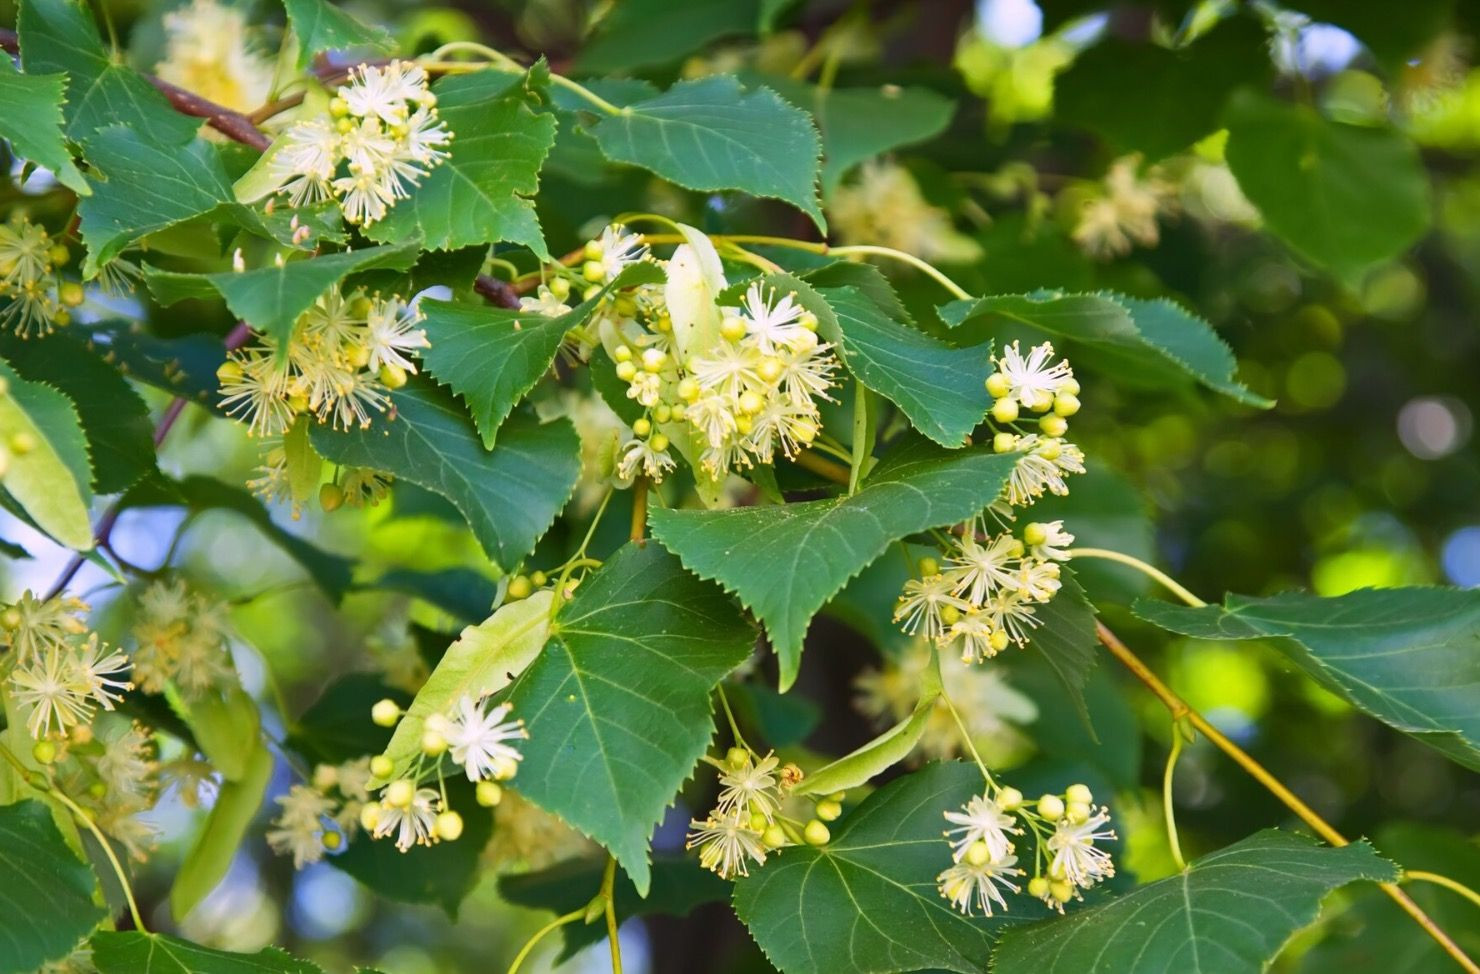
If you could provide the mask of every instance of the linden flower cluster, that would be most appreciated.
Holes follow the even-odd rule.
[[[370,758],[364,757],[336,765],[320,764],[315,767],[309,783],[293,785],[287,794],[275,799],[281,811],[265,835],[269,846],[278,855],[291,854],[296,870],[320,861],[325,852],[339,849],[358,829],[363,808],[370,799],[368,787],[371,779]]]
[[[1033,874],[1026,887],[1029,893],[1060,913],[1070,899],[1082,899],[1082,891],[1116,874],[1110,854],[1094,843],[1117,838],[1114,832],[1103,828],[1110,820],[1107,809],[1094,805],[1091,790],[1083,784],[1073,784],[1062,794],[1045,794],[1035,801],[1026,800],[1018,789],[991,785],[980,795],[973,796],[960,810],[942,813],[952,826],[943,833],[950,846],[953,863],[936,877],[940,894],[966,916],[979,909],[984,916],[993,916],[994,905],[1007,909],[1004,891],[1022,892],[1014,879],[1027,874],[1019,865],[1015,838],[1030,833],[1036,845]]]
[[[13,217],[9,223],[0,224],[0,302],[0,325],[11,328],[19,337],[44,336],[70,323],[70,309],[81,305],[85,295],[81,285],[73,281],[65,281],[58,276],[57,269],[68,262],[70,255],[67,247],[53,238],[44,228],[21,217]]]
[[[0,664],[7,670],[1,689],[25,720],[27,731],[34,741],[30,756],[54,776],[57,786],[90,811],[95,822],[142,862],[154,840],[155,830],[137,816],[153,807],[159,794],[158,770],[152,733],[140,725],[102,724],[100,711],[109,711],[134,684],[119,678],[130,666],[126,655],[106,647],[80,618],[89,607],[72,597],[37,598],[29,591],[0,611],[0,645],[9,650]]]
[[[381,788],[379,799],[366,802],[360,812],[360,825],[376,839],[394,834],[396,847],[404,853],[414,845],[430,845],[440,841],[454,841],[463,834],[463,817],[446,806],[445,790],[420,786],[423,777],[442,781],[444,755],[475,784],[478,804],[488,808],[498,805],[503,798],[501,783],[514,777],[524,756],[511,742],[529,738],[523,720],[507,720],[512,708],[506,703],[490,707],[485,697],[463,694],[446,713],[431,714],[425,722],[421,740],[421,754],[410,769]],[[392,727],[404,716],[397,703],[386,698],[375,705],[371,718],[380,726]],[[374,777],[384,780],[397,773],[393,761],[384,754],[370,759],[368,766]]]
[[[250,111],[265,103],[272,89],[273,62],[249,45],[250,33],[246,16],[240,9],[223,5],[213,0],[194,0],[190,4],[167,13],[163,19],[166,36],[165,58],[157,64],[155,72],[160,78],[217,104],[242,112]]]
[[[397,296],[368,295],[360,288],[346,295],[337,285],[326,292],[297,321],[286,344],[269,335],[258,335],[256,343],[231,352],[216,374],[221,383],[221,406],[228,414],[245,422],[253,436],[272,437],[285,433],[299,415],[307,414],[336,428],[369,427],[373,413],[383,413],[389,405],[388,390],[401,387],[417,369],[409,354],[430,346],[425,331],[417,327],[423,314]]]
[[[412,62],[396,61],[382,67],[361,64],[330,102],[328,114],[297,121],[283,133],[269,163],[271,175],[295,208],[334,198],[348,223],[367,226],[378,221],[434,168],[449,156],[445,148],[453,136],[438,116],[426,72]]]
[[[145,693],[162,693],[173,683],[187,699],[197,699],[214,691],[235,686],[237,679],[229,651],[227,610],[225,605],[202,594],[190,592],[184,581],[154,581],[139,595],[138,614],[133,629],[136,645],[132,655],[133,679]]]
[[[774,753],[761,757],[742,745],[730,748],[722,761],[706,756],[704,760],[718,769],[720,790],[716,805],[704,819],[692,819],[685,849],[699,849],[700,865],[724,879],[748,875],[751,862],[763,867],[769,854],[774,854],[787,845],[825,845],[831,838],[824,821],[833,821],[842,814],[842,792],[817,801],[813,818],[804,824],[782,813],[783,797],[802,780],[802,772],[794,763],[782,766]]]
[[[854,182],[840,186],[833,192],[828,207],[828,216],[841,240],[848,244],[881,245],[909,253],[930,262],[969,263],[982,256],[981,246],[974,240],[956,230],[948,211],[930,204],[924,197],[917,182],[909,170],[897,163],[875,160],[862,164]]]
[[[1070,237],[1088,256],[1103,260],[1127,254],[1137,245],[1153,248],[1159,242],[1158,213],[1167,207],[1169,188],[1155,175],[1143,180],[1137,173],[1141,157],[1133,155],[1114,161],[1104,178],[1101,190],[1085,202]]]

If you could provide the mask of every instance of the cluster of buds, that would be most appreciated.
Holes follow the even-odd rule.
[[[1023,889],[1014,879],[1028,874],[1019,864],[1016,840],[1030,834],[1035,844],[1032,875],[1027,884],[1027,892],[1062,914],[1064,905],[1115,872],[1111,855],[1094,843],[1117,838],[1114,832],[1104,828],[1110,818],[1106,808],[1094,805],[1091,790],[1083,784],[1073,784],[1062,794],[1045,794],[1036,800],[1027,800],[1018,789],[990,784],[984,793],[972,797],[959,811],[944,811],[943,816],[953,827],[943,832],[951,850],[952,864],[937,876],[938,890],[959,912],[969,915],[978,909],[984,916],[993,916],[994,906],[1008,909],[1004,892],[1020,893]]]
[[[70,323],[72,310],[83,303],[85,295],[81,283],[62,279],[56,271],[70,260],[69,248],[54,238],[41,226],[21,217],[13,217],[9,223],[0,225],[0,303],[0,324],[10,328],[22,338],[45,335]]]
[[[360,65],[330,101],[328,113],[299,120],[287,129],[271,151],[269,166],[279,190],[296,207],[336,199],[347,222],[368,226],[382,219],[396,202],[409,196],[409,190],[447,157],[446,147],[453,137],[436,112],[436,96],[429,90],[427,72],[411,62],[394,61],[384,66]]]
[[[502,783],[515,777],[523,756],[511,742],[529,738],[523,720],[508,720],[512,708],[507,703],[489,707],[487,699],[464,693],[446,713],[433,714],[424,722],[419,754],[411,766],[398,775],[394,761],[384,754],[370,758],[368,767],[375,779],[387,781],[376,800],[367,801],[360,810],[360,825],[376,839],[394,834],[396,847],[404,852],[414,846],[459,839],[464,829],[463,817],[447,806],[443,774],[444,758],[475,784],[476,800],[487,809],[499,804],[503,796]],[[393,727],[405,716],[394,700],[384,699],[372,708],[372,719],[378,726]],[[434,778],[439,788],[427,787]]]
[[[326,851],[337,851],[355,835],[365,803],[369,801],[370,758],[360,758],[337,765],[321,764],[315,767],[309,783],[293,785],[287,794],[275,799],[281,810],[265,835],[269,846],[277,854],[291,854],[296,870],[321,860]]]
[[[751,862],[762,867],[769,856],[790,845],[824,846],[831,838],[826,822],[836,820],[842,813],[842,802],[846,796],[840,792],[815,802],[812,817],[804,822],[783,813],[783,800],[802,779],[802,770],[793,764],[782,765],[774,753],[761,757],[742,745],[730,748],[722,760],[706,756],[704,760],[718,769],[720,790],[715,807],[702,819],[691,820],[685,848],[699,850],[700,865],[725,879],[748,875]]]

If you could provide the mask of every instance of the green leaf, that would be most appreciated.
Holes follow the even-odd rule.
[[[998,496],[1015,462],[1014,456],[993,454],[989,447],[950,452],[918,438],[896,447],[869,476],[863,488],[854,496],[769,506],[707,511],[656,509],[648,515],[655,536],[699,576],[717,580],[761,619],[780,661],[780,688],[788,688],[797,676],[804,634],[813,615],[852,578],[877,558],[891,542],[923,530],[962,521],[977,514]]]
[[[1035,617],[1040,624],[1030,632],[1028,649],[1042,654],[1081,720],[1089,727],[1089,714],[1085,697],[1085,688],[1098,657],[1095,615],[1072,571],[1066,568],[1061,577],[1062,587],[1047,604],[1035,606]]]
[[[251,521],[265,537],[300,564],[323,592],[337,603],[350,585],[351,572],[349,559],[326,552],[278,525],[260,501],[244,489],[233,487],[207,476],[194,475],[177,482],[154,477],[143,481],[124,495],[120,503],[123,509],[165,506],[183,506],[197,512],[219,509],[234,511]]]
[[[1151,162],[1183,149],[1221,127],[1220,114],[1230,94],[1241,84],[1265,84],[1272,69],[1264,28],[1252,17],[1232,17],[1192,43],[1178,49],[1109,37],[1081,55],[1053,85],[1055,119],[1101,134],[1116,153],[1140,152]]]
[[[625,72],[637,68],[667,64],[700,50],[708,43],[721,37],[754,33],[758,16],[759,0],[693,0],[677,5],[660,0],[625,0],[610,9],[601,19],[596,33],[581,49],[575,62],[579,71],[597,74]]]
[[[1400,72],[1406,61],[1421,54],[1424,46],[1453,23],[1456,0],[1412,0],[1403,7],[1403,17],[1391,17],[1391,10],[1338,0],[1295,0],[1289,7],[1309,15],[1314,21],[1338,25],[1354,34],[1390,72]],[[1456,24],[1455,29],[1465,29]]]
[[[374,703],[389,698],[403,708],[410,704],[410,696],[405,691],[387,686],[378,675],[370,673],[350,673],[336,679],[307,710],[294,721],[286,743],[312,763],[337,764],[381,752],[390,741],[391,730],[372,723],[369,718]]]
[[[92,488],[100,494],[120,493],[157,468],[150,415],[147,406],[118,371],[87,347],[87,343],[70,333],[56,333],[41,341],[26,341],[9,334],[0,337],[0,353],[25,380],[49,384],[67,395],[78,410],[93,466]]]
[[[1367,714],[1431,746],[1472,770],[1480,770],[1480,590],[1417,588],[1365,589],[1331,599],[1293,592],[1262,599],[1228,594],[1224,606],[1184,607],[1149,599],[1138,599],[1132,610],[1144,620],[1178,633],[1205,639],[1275,639],[1274,644],[1313,678]]]
[[[18,27],[23,71],[29,75],[65,73],[67,77],[66,101],[63,107],[68,139],[84,143],[97,129],[114,124],[129,127],[143,141],[157,146],[178,145],[190,140],[202,124],[200,120],[177,113],[161,93],[140,74],[111,57],[100,36],[91,10],[84,0],[23,0],[19,6]]]
[[[956,349],[915,329],[908,320],[894,317],[854,287],[824,288],[820,292],[836,316],[836,334],[829,326],[823,336],[837,345],[848,369],[870,389],[896,403],[919,431],[946,448],[959,448],[981,420],[991,404],[983,383],[993,370],[990,360],[991,343]]]
[[[993,971],[1033,971],[1037,974],[1080,974],[1089,970],[1215,974],[1261,974],[1294,933],[1317,919],[1321,897],[1335,888],[1360,880],[1394,881],[1397,871],[1363,841],[1339,848],[1324,847],[1295,834],[1266,830],[1200,859],[1181,874],[1149,884],[1111,902],[1074,911],[1066,917],[1005,933],[994,957]]]
[[[145,266],[145,277],[151,291],[162,304],[170,304],[189,298],[206,298],[219,291],[230,310],[256,330],[282,341],[287,340],[297,319],[326,291],[352,273],[378,268],[407,269],[416,261],[418,245],[411,243],[391,246],[375,246],[305,259],[286,261],[281,266],[270,266],[242,272],[223,272],[200,275],[161,271]]]
[[[626,871],[641,896],[651,887],[648,838],[708,745],[713,733],[710,695],[716,683],[748,657],[755,635],[722,592],[685,572],[676,559],[655,545],[639,548],[628,545],[585,580],[560,614],[545,650],[516,681],[508,698],[531,735],[523,747],[526,771],[516,782],[522,795],[607,847]]]
[[[951,862],[950,848],[942,838],[944,810],[954,810],[983,789],[981,774],[973,765],[949,762],[932,764],[883,786],[840,820],[827,846],[790,848],[735,882],[734,908],[772,964],[785,974],[833,974],[840,971],[881,974],[925,969],[984,974],[996,931],[1014,921],[1043,914],[1026,896],[1010,898],[1011,909],[988,919],[967,917],[953,910],[937,890],[936,877]]]
[[[10,141],[15,154],[52,171],[61,183],[82,196],[90,195],[91,189],[76,166],[64,139],[62,106],[65,100],[66,76],[61,74],[20,74],[10,58],[0,58],[0,103],[6,104],[6,112],[0,116],[0,138]]]
[[[258,739],[243,737],[242,741],[247,749],[244,772],[237,781],[224,780],[204,825],[182,860],[171,886],[169,898],[171,914],[177,922],[183,920],[224,878],[264,798],[271,779],[274,763],[273,755]]]
[[[346,51],[368,49],[384,52],[394,50],[394,42],[388,33],[381,28],[363,24],[326,0],[282,0],[289,24],[297,37],[300,48],[299,67],[307,65],[317,53],[328,51]]]
[[[257,742],[261,727],[258,709],[250,696],[238,686],[218,693],[213,693],[196,700],[187,701],[182,697],[173,698],[171,703],[192,732],[199,747],[211,764],[219,770],[226,781],[238,781],[247,776],[253,756],[252,748],[246,745]]]
[[[344,853],[326,858],[328,862],[387,899],[409,903],[432,903],[440,906],[455,921],[461,902],[477,883],[482,871],[480,855],[492,835],[494,822],[492,810],[476,804],[473,786],[463,775],[448,777],[446,784],[449,808],[459,813],[464,821],[464,831],[457,841],[414,847],[402,853],[389,837],[377,840],[362,832],[351,841]]]
[[[6,387],[0,398],[0,442],[13,444],[17,437],[29,438],[35,446],[24,453],[12,449],[7,451],[9,463],[3,475],[3,486],[39,527],[62,544],[80,551],[93,547],[92,528],[89,518],[90,484],[93,479],[86,441],[75,406],[65,394],[47,384],[22,380],[6,363],[0,360],[0,379]]]
[[[360,587],[369,590],[377,589],[397,591],[415,596],[442,610],[459,621],[470,623],[486,616],[497,598],[497,585],[483,574],[468,568],[451,568],[438,571],[423,572],[406,569],[392,569],[374,581]],[[453,511],[453,519],[458,515]]]
[[[182,146],[157,143],[131,128],[115,124],[98,130],[85,140],[87,161],[93,166],[92,182],[94,194],[79,201],[80,232],[88,252],[82,268],[85,277],[93,277],[100,267],[142,237],[234,203],[230,184],[215,147],[199,139]]]
[[[626,269],[598,295],[582,303],[564,315],[548,317],[535,313],[490,307],[486,304],[464,304],[427,300],[419,304],[426,317],[422,324],[432,345],[420,353],[428,374],[456,393],[467,403],[486,449],[493,450],[499,425],[551,367],[566,334],[586,321],[604,295],[611,289],[663,280],[661,269],[655,264],[643,262]]]
[[[568,420],[560,420],[544,425],[523,416],[505,421],[496,451],[485,451],[465,411],[444,391],[422,381],[414,381],[391,395],[396,418],[376,422],[371,429],[337,432],[321,425],[313,430],[312,441],[319,453],[332,462],[380,469],[446,497],[463,515],[492,561],[504,571],[511,571],[529,554],[573,492],[580,473],[579,440]]]
[[[780,199],[802,209],[824,233],[826,225],[816,197],[821,143],[811,118],[765,87],[747,93],[733,76],[720,75],[680,82],[663,94],[628,106],[618,115],[602,116],[591,129],[603,153],[612,160],[638,165],[683,188],[702,191],[736,190],[756,196]]]
[[[106,362],[134,379],[182,397],[214,406],[220,387],[215,371],[225,359],[225,350],[220,338],[209,334],[192,334],[172,339],[154,337],[137,322],[111,320],[88,326],[76,325],[80,335],[85,336],[89,347],[99,352]]]
[[[97,882],[90,868],[75,855],[55,826],[51,812],[43,802],[28,800],[0,807],[0,870],[6,878],[0,897],[0,971],[4,974],[29,974],[47,962],[59,960],[71,953],[106,914],[92,899]]]
[[[421,742],[426,720],[434,714],[448,713],[464,695],[479,698],[507,687],[541,653],[550,635],[553,591],[543,589],[528,598],[506,604],[479,625],[466,627],[440,660],[398,724],[384,752],[395,763],[395,771],[390,777],[399,777],[421,752]]]
[[[1079,546],[1114,550],[1153,563],[1158,559],[1148,501],[1141,489],[1097,458],[1084,474],[1076,477],[1073,489],[1066,495],[1047,495],[1034,503],[1032,518],[1040,522],[1063,520]],[[1091,600],[1128,604],[1149,589],[1149,580],[1135,569],[1102,559],[1082,559],[1074,563],[1075,578]]]
[[[104,931],[94,936],[91,941],[93,963],[100,974],[324,974],[316,965],[294,958],[278,949],[270,947],[253,954],[233,953],[215,950],[162,934]]]
[[[647,896],[641,898],[625,872],[619,872],[615,886],[615,912],[619,924],[635,916],[686,916],[702,904],[727,900],[731,885],[698,865],[697,858],[680,853],[655,856],[651,870],[652,882]],[[570,859],[542,871],[502,876],[499,880],[499,894],[505,901],[530,908],[547,910],[561,916],[587,904],[601,886],[606,861],[600,859]],[[571,923],[563,926],[563,946],[555,962],[563,962],[582,948],[606,938],[606,927],[600,923]]]
[[[440,116],[452,134],[448,158],[390,210],[386,218],[365,229],[368,236],[382,242],[421,237],[427,250],[450,250],[477,243],[508,241],[526,246],[543,260],[549,257],[531,197],[538,188],[540,168],[553,143],[557,124],[552,113],[535,114],[531,107],[538,103],[544,68],[513,78],[490,70],[448,77],[434,85]]]
[[[1166,385],[1188,378],[1245,404],[1266,407],[1272,404],[1235,381],[1236,362],[1231,352],[1206,321],[1191,314],[1166,299],[1138,300],[1107,292],[1092,294],[1071,294],[1054,290],[1042,290],[1020,295],[999,295],[945,304],[938,309],[945,323],[971,340],[994,334],[994,327],[1008,322],[1028,328],[1035,335],[1071,343],[1059,352],[1093,362],[1120,380],[1143,385]]]
[[[1371,266],[1400,256],[1428,230],[1431,220],[1428,180],[1415,145],[1394,128],[1357,126],[1326,120],[1309,106],[1280,102],[1248,90],[1235,94],[1224,117],[1229,134],[1225,157],[1243,192],[1260,211],[1270,230],[1303,256],[1352,282]]]

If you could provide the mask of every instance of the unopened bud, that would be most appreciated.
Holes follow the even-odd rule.
[[[967,848],[965,858],[968,863],[973,866],[982,866],[991,860],[991,851],[989,846],[985,841],[978,839]]]
[[[1065,815],[1065,803],[1058,795],[1046,794],[1039,799],[1037,811],[1048,821],[1056,821]]]
[[[384,801],[392,807],[403,808],[409,807],[415,796],[415,784],[411,780],[402,778],[392,782],[386,787],[384,794]]]
[[[994,435],[993,442],[993,448],[994,452],[999,454],[1012,452],[1016,448],[1017,438],[1014,434],[1006,432],[1000,432]]]
[[[435,828],[437,836],[444,841],[456,841],[463,833],[464,825],[461,816],[455,811],[449,810],[441,813],[436,817]]]
[[[1067,432],[1068,426],[1067,420],[1057,415],[1046,415],[1039,421],[1040,431],[1045,435],[1052,437],[1061,437]]]
[[[991,414],[994,420],[1005,424],[1015,422],[1019,416],[1019,408],[1016,400],[1003,398],[996,401],[991,410]]]
[[[1002,373],[998,372],[989,376],[985,382],[985,388],[994,399],[1004,399],[1011,393],[1011,383],[1007,376]]]
[[[493,781],[482,780],[477,783],[475,790],[475,797],[480,806],[492,808],[498,805],[502,801],[503,789],[499,784]]]
[[[516,601],[529,597],[534,589],[531,579],[523,575],[516,575],[510,580],[506,594],[507,599]]]
[[[393,727],[399,720],[403,711],[393,699],[385,698],[375,703],[371,710],[372,721],[377,725],[383,727]]]
[[[319,502],[322,509],[326,512],[333,512],[343,505],[345,497],[343,490],[339,485],[332,483],[325,483],[319,489]]]
[[[830,831],[824,823],[817,819],[813,819],[806,824],[802,835],[809,845],[818,846],[825,845],[830,839]]]
[[[385,754],[372,756],[369,766],[372,775],[379,779],[388,779],[394,772],[394,761]]]
[[[842,810],[840,803],[830,800],[824,800],[816,804],[815,813],[818,818],[824,821],[835,821],[841,816]]]
[[[359,818],[360,826],[367,832],[373,832],[380,822],[382,807],[379,802],[369,802],[362,807]]]
[[[1093,794],[1090,788],[1086,785],[1082,783],[1076,783],[1070,785],[1066,791],[1065,796],[1068,801],[1089,804],[1093,802]]]
[[[445,753],[448,747],[448,743],[445,737],[437,731],[428,729],[423,732],[421,740],[421,750],[427,757],[438,757]]]
[[[1005,811],[1012,811],[1021,806],[1024,797],[1021,791],[1013,787],[1005,787],[998,794],[996,801],[999,807]]]

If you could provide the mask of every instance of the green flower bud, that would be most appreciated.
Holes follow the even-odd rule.
[[[927,578],[940,573],[940,565],[938,559],[928,556],[920,559],[918,567],[922,578]]]
[[[627,362],[633,359],[633,351],[629,346],[623,345],[616,348],[613,354],[614,359],[618,362]]]
[[[775,849],[784,846],[787,842],[787,838],[783,829],[778,825],[771,825],[764,830],[761,837],[762,842],[768,849]]]
[[[435,831],[437,836],[444,841],[455,841],[463,834],[464,824],[462,818],[456,811],[448,810],[438,814],[435,823]]]
[[[974,866],[982,866],[991,860],[991,849],[985,841],[978,839],[968,847],[965,856],[966,861]]]
[[[633,431],[637,436],[645,438],[651,433],[652,429],[651,421],[645,417],[641,417],[634,422],[632,427]]]
[[[325,483],[319,489],[319,502],[322,509],[326,512],[333,512],[343,505],[345,497],[342,487],[333,483]]]
[[[377,726],[386,727],[393,727],[399,720],[402,714],[401,708],[393,699],[385,698],[378,701],[372,708],[371,712],[372,720]]]
[[[813,819],[806,824],[803,833],[804,840],[811,846],[821,846],[826,844],[830,839],[830,831],[824,823],[816,819]]]
[[[1036,876],[1029,880],[1027,888],[1030,895],[1039,898],[1041,898],[1049,892],[1050,884],[1047,878],[1040,876]]]
[[[734,746],[727,750],[725,760],[728,766],[733,770],[737,770],[743,767],[748,763],[750,755],[746,749],[738,746]]]
[[[428,729],[423,732],[421,739],[421,751],[428,757],[439,757],[448,750],[448,742],[442,734],[435,730]]]
[[[343,843],[343,837],[338,831],[326,831],[322,837],[322,843],[326,849],[331,851],[339,849]]]
[[[1082,783],[1071,784],[1066,790],[1065,797],[1069,802],[1078,802],[1089,804],[1093,802],[1093,795],[1089,787]]]
[[[1040,420],[1040,429],[1043,434],[1052,437],[1061,437],[1067,432],[1068,424],[1066,420],[1057,415],[1047,415]]]
[[[1047,526],[1039,522],[1031,522],[1025,528],[1023,534],[1023,539],[1025,543],[1032,546],[1036,546],[1044,544],[1048,539]]]
[[[492,808],[501,803],[503,791],[501,786],[497,782],[486,780],[480,780],[477,784],[475,790],[475,797],[480,806]]]
[[[999,399],[994,404],[991,410],[991,414],[994,420],[1003,424],[1011,423],[1017,420],[1019,416],[1019,409],[1017,401],[1012,399]]]
[[[993,442],[993,448],[994,452],[999,454],[1012,452],[1016,448],[1017,438],[1014,434],[1006,432],[1000,432],[994,435]]]
[[[397,808],[405,808],[409,807],[415,795],[416,788],[414,782],[404,778],[391,782],[386,788],[384,794],[384,803]]]
[[[1064,801],[1058,795],[1046,794],[1040,797],[1038,804],[1038,813],[1049,821],[1056,821],[1063,817],[1066,809]]]
[[[58,748],[55,742],[50,740],[41,740],[33,744],[32,755],[37,762],[43,765],[48,765],[57,759]]]
[[[516,575],[511,579],[506,592],[506,599],[516,601],[529,597],[533,593],[534,587],[530,579],[523,575]]]
[[[668,449],[670,442],[668,437],[661,433],[654,433],[649,442],[651,448],[657,452],[662,452]]]
[[[815,813],[817,818],[828,822],[837,820],[841,816],[842,810],[841,804],[835,801],[829,799],[818,802],[815,808]]]
[[[616,364],[615,371],[619,379],[625,382],[631,382],[633,378],[637,375],[637,367],[632,361],[623,361]]]
[[[985,380],[985,388],[994,399],[1004,399],[1011,393],[1011,382],[1005,374],[996,371]]]
[[[381,817],[382,808],[379,802],[369,802],[362,807],[359,818],[360,826],[367,832],[373,832],[378,825]]]
[[[1074,395],[1062,391],[1054,398],[1053,408],[1056,415],[1067,418],[1076,414],[1082,406],[1079,399]]]
[[[1024,797],[1021,791],[1012,787],[1006,787],[999,792],[996,800],[999,807],[1005,811],[1011,811],[1021,806]]]
[[[394,772],[394,763],[385,753],[372,757],[369,765],[371,773],[377,778],[382,779],[388,779]]]

